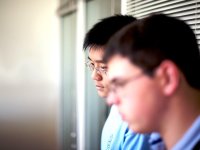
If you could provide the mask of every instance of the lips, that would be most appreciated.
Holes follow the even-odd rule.
[[[100,85],[96,85],[97,90],[102,90],[104,87]]]

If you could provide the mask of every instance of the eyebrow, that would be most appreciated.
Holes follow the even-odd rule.
[[[104,61],[102,60],[92,60],[88,55],[88,59],[91,61],[93,61],[97,63],[104,63]]]

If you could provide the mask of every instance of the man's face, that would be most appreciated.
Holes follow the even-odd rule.
[[[97,91],[100,97],[105,98],[106,98],[108,93],[108,88],[107,73],[107,65],[103,62],[102,58],[103,60],[104,49],[102,48],[91,47],[89,51],[88,62],[92,68],[97,68],[93,70],[91,76],[94,81]]]
[[[144,74],[140,68],[133,64],[126,58],[119,55],[114,55],[108,63],[108,75],[110,87],[109,98],[111,94],[112,99],[110,103],[108,98],[108,103],[117,105],[119,111],[124,121],[128,122],[130,128],[136,132],[150,132],[157,128],[158,124],[160,121],[163,110],[165,109],[164,100],[160,87],[160,81],[155,77],[150,77]]]

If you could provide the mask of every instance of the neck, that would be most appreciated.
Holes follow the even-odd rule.
[[[167,112],[162,122],[162,127],[163,127],[160,132],[160,133],[163,138],[163,139],[165,142],[167,149],[172,149],[179,140],[183,137],[186,132],[191,126],[195,120],[200,114],[200,92],[196,90],[191,90],[191,92],[190,93],[186,92],[182,91],[184,92],[181,94],[179,94],[183,96],[174,97],[174,98],[170,100],[170,110],[168,111]],[[185,92],[186,93],[188,94],[186,96]]]

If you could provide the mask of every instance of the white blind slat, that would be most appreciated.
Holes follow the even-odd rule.
[[[157,12],[166,14],[180,19],[184,21],[189,25],[190,25],[196,35],[197,41],[200,48],[200,0],[154,0],[126,0],[126,6],[125,6],[127,14],[135,16],[137,18],[142,18],[147,16],[152,13],[156,13]]]
[[[186,12],[191,10],[195,10],[196,9],[196,5],[195,4],[190,2],[190,3],[175,4],[169,5],[160,5],[156,7],[151,7],[144,9],[135,9],[137,8],[130,9],[126,12],[132,12],[136,15],[140,14],[140,16],[143,16],[151,13],[158,12],[164,12],[168,14],[170,14],[178,12]]]

